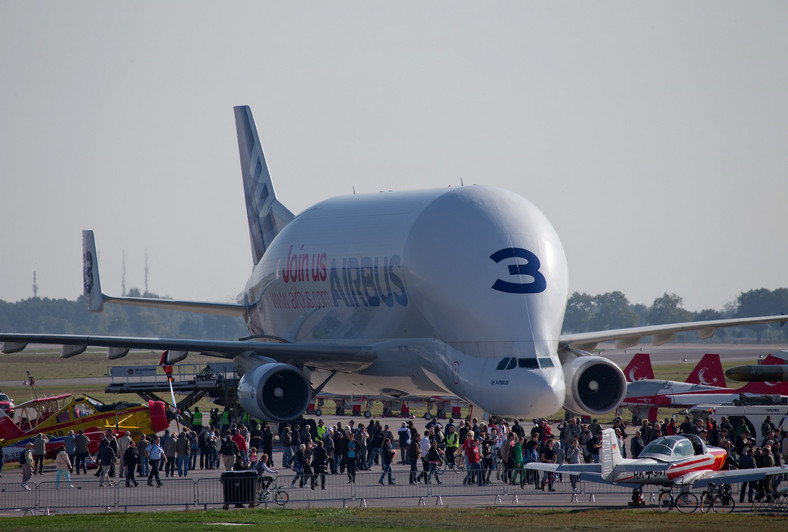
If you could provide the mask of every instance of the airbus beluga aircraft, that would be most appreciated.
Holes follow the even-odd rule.
[[[93,231],[83,232],[84,292],[91,311],[100,311],[106,302],[242,316],[251,336],[235,341],[62,335],[0,334],[3,352],[20,351],[30,342],[61,344],[64,358],[81,353],[88,346],[108,347],[108,358],[124,357],[130,349],[169,350],[170,364],[192,352],[232,358],[241,377],[238,393],[241,406],[254,417],[276,421],[295,419],[305,411],[312,397],[318,393],[388,397],[454,395],[496,416],[527,418],[549,416],[564,406],[575,412],[598,414],[613,410],[626,394],[626,380],[620,368],[606,359],[581,351],[609,339],[631,347],[650,334],[660,343],[671,339],[679,331],[697,330],[708,338],[716,327],[776,322],[787,319],[781,316],[689,323],[570,335],[560,335],[568,294],[567,264],[559,237],[546,217],[523,197],[499,188],[482,186],[336,197],[316,204],[295,216],[277,199],[250,108],[243,106],[234,108],[253,260],[252,274],[235,304],[210,303],[107,296],[101,291]]]

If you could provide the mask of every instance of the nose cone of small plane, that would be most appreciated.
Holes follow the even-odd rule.
[[[163,431],[169,427],[170,423],[167,417],[166,408],[166,404],[161,401],[155,401],[151,400],[149,403],[149,413],[152,426],[155,432]]]

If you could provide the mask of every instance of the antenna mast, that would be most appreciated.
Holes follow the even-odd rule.
[[[145,276],[145,295],[149,294],[148,287],[149,272],[148,263],[148,250],[146,247],[145,252],[145,268],[144,272]]]
[[[127,295],[126,288],[126,270],[125,253],[125,249],[122,253],[122,296],[126,296]]]

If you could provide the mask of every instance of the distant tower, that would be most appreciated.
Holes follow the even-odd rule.
[[[126,291],[126,270],[125,253],[125,249],[122,254],[122,296],[126,296],[127,292]]]
[[[149,269],[148,266],[148,251],[146,247],[145,254],[145,268],[144,272],[145,276],[145,292],[146,296],[149,293],[148,288]]]
[[[36,273],[34,270],[33,275],[33,286],[32,284],[33,292],[33,296],[34,298],[38,298],[38,287],[37,282]]]

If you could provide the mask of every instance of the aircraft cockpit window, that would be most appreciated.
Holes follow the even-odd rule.
[[[692,443],[688,439],[683,439],[680,441],[678,441],[673,449],[673,456],[680,457],[687,457],[695,455]]]
[[[649,443],[641,454],[657,454],[669,456],[671,455],[672,450],[670,446],[655,442]]]
[[[648,444],[641,454],[646,456],[655,455],[662,455],[669,457],[673,455],[673,450],[677,443],[682,440],[685,441],[681,436],[668,436],[666,437],[662,437],[655,440]]]
[[[705,446],[701,438],[694,434],[687,434],[684,436],[688,439],[692,446],[693,454],[698,455],[703,455],[706,451]]]
[[[96,410],[86,403],[82,403],[81,405],[76,406],[75,411],[75,418],[79,418],[95,414]]]
[[[527,358],[505,357],[497,365],[496,370],[511,370],[516,368],[527,369],[538,369],[540,366],[545,367],[553,367],[553,362],[549,359],[539,359],[539,361],[534,358]]]

